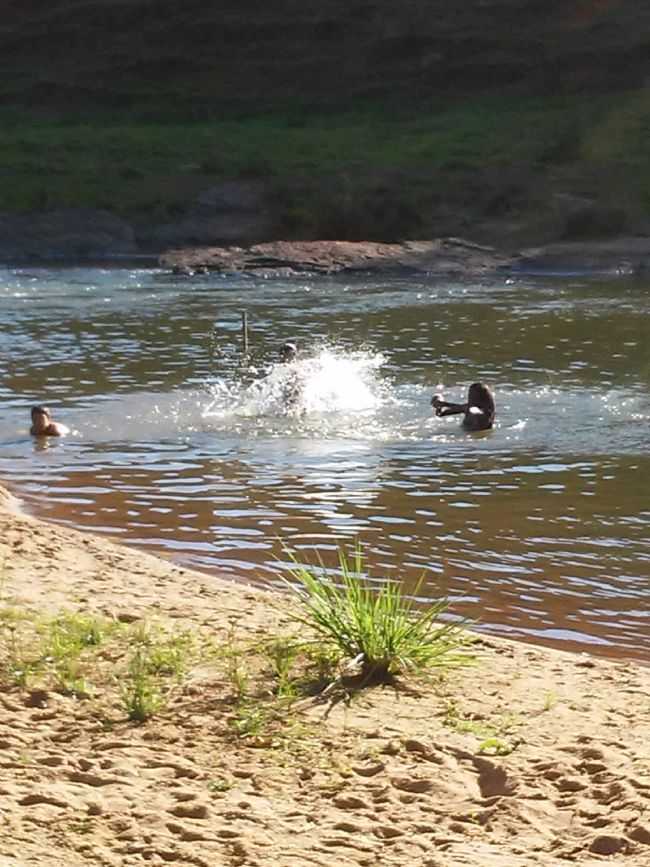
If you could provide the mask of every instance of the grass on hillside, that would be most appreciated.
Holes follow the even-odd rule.
[[[0,190],[0,211],[23,211],[59,206],[103,207],[124,216],[163,221],[182,213],[199,191],[222,179],[253,177],[270,181],[281,213],[284,208],[288,228],[317,232],[318,208],[352,207],[361,192],[365,207],[385,208],[388,202],[401,202],[407,211],[398,219],[409,222],[408,208],[420,214],[438,198],[471,202],[475,191],[459,188],[469,172],[492,172],[495,186],[508,183],[508,172],[517,166],[532,177],[566,176],[566,186],[592,193],[614,184],[636,198],[643,209],[650,210],[650,153],[645,145],[650,127],[650,97],[647,90],[594,97],[523,98],[486,96],[451,105],[404,112],[363,105],[359,111],[336,114],[278,114],[205,121],[144,121],[136,115],[103,113],[54,119],[7,109],[0,113],[0,164],[4,178]]]

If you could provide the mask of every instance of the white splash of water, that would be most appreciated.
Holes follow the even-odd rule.
[[[312,356],[285,364],[276,364],[263,376],[246,386],[238,383],[229,383],[219,380],[211,385],[212,402],[204,409],[203,416],[206,421],[221,419],[226,415],[233,416],[256,417],[280,416],[301,417],[333,413],[367,413],[377,409],[391,398],[391,384],[380,377],[379,370],[385,359],[381,354],[366,352],[345,353],[329,348],[324,348]]]

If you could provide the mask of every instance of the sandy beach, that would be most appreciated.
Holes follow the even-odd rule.
[[[6,677],[13,611],[43,618],[64,611],[85,611],[132,627],[142,620],[218,642],[255,642],[292,629],[283,595],[219,581],[99,537],[42,522],[22,513],[5,491],[0,500],[0,805],[0,867],[62,867],[158,864],[261,867],[391,865],[516,867],[608,864],[646,867],[650,862],[650,668],[481,636],[473,647],[476,663],[434,678],[362,691],[348,701],[298,700],[272,728],[254,735],[239,728],[231,684],[218,667],[197,663],[170,694],[166,705],[143,725],[129,721],[119,706],[108,708],[100,692],[83,699],[52,689],[18,685]]]

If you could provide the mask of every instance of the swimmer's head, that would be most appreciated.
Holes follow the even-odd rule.
[[[37,434],[44,433],[48,428],[51,422],[51,417],[49,409],[43,406],[36,406],[31,409],[31,419],[32,423],[31,434]]]
[[[280,348],[279,353],[281,362],[290,362],[296,359],[298,350],[296,344],[289,342],[283,344]]]
[[[50,410],[46,407],[42,406],[34,406],[31,411],[32,426],[30,432],[33,436],[62,436],[68,434],[69,430],[66,426],[53,421]]]
[[[489,388],[482,383],[478,382],[473,384],[469,387],[468,396],[468,403],[470,407],[475,406],[479,408],[489,415],[493,415],[495,411],[495,405],[493,396]]]
[[[31,418],[33,422],[38,420],[42,420],[49,421],[51,417],[50,411],[47,407],[41,406],[36,406],[31,409]]]

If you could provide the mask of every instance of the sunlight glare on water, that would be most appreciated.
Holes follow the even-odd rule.
[[[381,377],[380,372],[384,359],[382,354],[360,351],[346,353],[330,347],[321,347],[289,364],[273,364],[250,383],[217,381],[208,388],[214,400],[203,410],[203,418],[209,430],[243,429],[242,420],[248,421],[248,433],[283,435],[296,434],[359,438],[398,435],[397,431],[381,428],[381,410],[397,402],[389,382]]]

